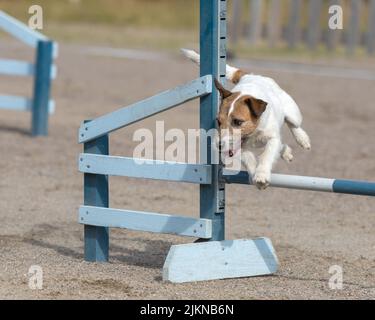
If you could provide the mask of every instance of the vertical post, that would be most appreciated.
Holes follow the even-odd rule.
[[[105,227],[89,226],[91,225],[84,225],[84,253],[86,261],[95,262],[104,262],[108,261],[109,251],[109,229]],[[109,193],[108,176],[104,175],[85,173],[84,176],[84,205],[102,207],[109,207]],[[105,135],[94,140],[88,142],[84,144],[84,153],[88,153],[104,155],[109,155],[109,150],[108,135]]]
[[[320,20],[321,14],[322,4],[322,0],[310,0],[309,3],[309,13],[308,28],[307,32],[308,37],[307,41],[310,49],[315,49],[320,40],[321,32]]]
[[[375,52],[375,0],[370,0],[369,7],[370,5],[369,12],[368,32],[367,46],[368,52],[370,54],[374,54]]]
[[[330,51],[334,51],[336,48],[338,42],[340,41],[342,33],[342,30],[337,29],[333,30],[332,31],[329,27],[328,29],[327,38],[327,49]],[[341,6],[343,5],[342,0],[330,0],[329,3],[329,7],[339,5],[337,6]]]
[[[300,35],[301,25],[300,27],[301,17],[302,1],[300,0],[292,0],[290,6],[291,4],[290,11],[290,20],[288,28],[288,33],[287,38],[288,44],[290,48],[294,48],[296,45],[300,40]]]
[[[360,38],[360,16],[361,4],[362,0],[351,0],[351,14],[349,30],[347,42],[347,52],[351,55],[355,53],[356,46],[358,45]]]
[[[210,74],[223,83],[225,82],[226,55],[225,51],[226,45],[226,0],[200,0],[200,43],[201,63],[200,72],[201,76]],[[200,185],[200,214],[201,218],[212,219],[212,241],[217,241],[224,240],[225,236],[225,184],[220,182],[219,175],[221,171],[221,165],[211,163],[211,157],[212,141],[207,141],[207,145],[201,140],[201,154],[207,152],[207,157],[208,163],[212,165],[212,185]],[[217,91],[214,86],[212,93],[200,99],[200,128],[207,131],[216,128],[216,118],[219,105],[219,96]]]
[[[250,15],[249,36],[249,43],[251,44],[255,44],[258,42],[261,35],[262,27],[262,0],[251,0],[250,3]]]
[[[280,0],[271,0],[269,11],[267,27],[267,31],[268,41],[270,47],[274,47],[278,40],[279,38],[281,25],[280,27],[280,18],[281,14],[280,9],[281,8],[280,4]]]
[[[37,47],[36,56],[34,89],[32,107],[32,136],[46,136],[48,133],[48,125],[49,105],[51,85],[51,69],[53,61],[53,41],[39,41]]]
[[[242,4],[242,0],[236,0],[232,1],[232,8],[233,14],[232,12],[231,29],[231,39],[233,44],[237,44],[238,41],[241,34],[241,18]]]

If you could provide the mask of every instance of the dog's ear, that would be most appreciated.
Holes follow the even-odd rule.
[[[224,88],[220,82],[215,78],[214,80],[215,86],[220,93],[222,99],[224,99],[230,96],[231,94],[232,96],[232,92]]]
[[[258,118],[261,116],[266,109],[268,103],[262,100],[251,97],[245,100],[245,102],[249,108],[250,111],[253,117]]]

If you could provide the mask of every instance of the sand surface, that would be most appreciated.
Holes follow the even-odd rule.
[[[53,299],[112,299],[205,299],[320,299],[375,299],[375,200],[371,198],[278,189],[271,189],[261,192],[250,186],[227,186],[226,235],[228,239],[250,238],[264,236],[271,238],[281,263],[278,273],[272,276],[174,285],[161,281],[161,269],[171,245],[193,241],[188,238],[111,229],[110,263],[96,264],[83,262],[83,227],[78,222],[78,208],[83,202],[83,176],[77,171],[77,158],[82,146],[77,144],[77,131],[83,119],[91,119],[197,77],[199,72],[194,65],[177,57],[152,61],[113,58],[88,55],[75,47],[62,44],[58,61],[59,74],[53,92],[57,107],[56,113],[51,117],[49,137],[32,139],[28,134],[30,126],[30,115],[26,113],[0,111],[0,298]],[[285,173],[338,178],[375,180],[375,111],[375,86],[373,81],[275,72],[258,69],[255,64],[252,71],[273,77],[298,101],[304,116],[304,127],[311,137],[313,148],[309,153],[299,149],[286,130],[285,139],[294,149],[295,159],[292,164],[278,163],[275,171]],[[111,207],[198,216],[198,187],[194,185],[111,177],[110,194]],[[198,102],[192,102],[119,131],[110,137],[111,154],[131,156],[136,142],[131,141],[134,130],[143,127],[155,129],[155,120],[165,120],[166,128],[198,128]],[[0,91],[9,94],[23,94],[31,91],[31,82],[18,78],[0,77]],[[33,264],[43,267],[44,281],[42,290],[30,290],[28,284],[28,270]],[[331,290],[328,285],[330,277],[329,268],[334,265],[342,266],[344,274],[343,290]],[[18,45],[8,46],[1,45],[5,56],[11,58],[31,58]]]

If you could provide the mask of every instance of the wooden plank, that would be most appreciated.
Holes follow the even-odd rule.
[[[259,40],[261,36],[262,28],[262,1],[264,0],[251,0],[250,3],[250,19],[249,30],[248,35],[249,33],[248,39],[250,44],[256,44]]]
[[[28,45],[34,48],[38,47],[37,46],[39,41],[46,41],[49,39],[42,34],[36,31],[29,28],[28,26],[7,14],[3,11],[0,10],[0,28],[9,34]]]
[[[87,173],[100,174],[118,176],[123,176],[135,178],[141,178],[163,180],[185,182],[200,184],[211,184],[211,165],[181,163],[156,160],[150,160],[112,156],[108,156],[88,154],[81,153],[79,157],[79,171]]]
[[[155,213],[127,210],[122,210],[109,208],[105,208],[89,206],[81,206],[79,210],[79,222],[88,225],[105,227],[122,228],[133,230],[160,233],[180,235],[207,239],[211,237],[212,231],[212,225],[211,220],[205,219],[197,219],[189,217]]]
[[[281,9],[281,5],[280,0],[271,0],[269,9],[267,26],[267,30],[268,42],[270,47],[274,47],[278,41],[280,36],[280,32],[281,28],[280,23]]]
[[[369,54],[374,54],[375,52],[375,0],[368,0],[370,1],[369,6],[370,4],[369,11],[368,31],[367,48]]]
[[[359,44],[361,35],[360,26],[360,20],[361,4],[362,0],[351,0],[350,2],[351,12],[349,28],[348,34],[347,45],[347,52],[351,55],[355,53],[356,48]]]
[[[35,74],[35,68],[34,64],[28,62],[15,60],[5,59],[0,59],[0,74],[10,75],[15,76],[34,76]],[[54,64],[51,68],[51,76],[50,74],[51,79],[55,79],[57,75],[57,68]]]
[[[315,49],[317,46],[320,40],[321,36],[320,19],[322,11],[322,0],[310,0],[309,3],[309,16],[307,34],[307,39],[308,47],[311,49]]]
[[[32,136],[48,136],[48,125],[49,105],[51,89],[51,78],[53,59],[53,41],[39,41],[38,44],[36,54],[35,74],[33,95],[32,112]]]
[[[35,72],[35,68],[33,64],[28,62],[15,60],[1,59],[0,62],[0,74],[19,76],[33,76]]]
[[[301,35],[301,16],[302,4],[302,0],[291,0],[290,9],[290,13],[288,29],[287,40],[288,44],[290,48],[294,48],[298,43],[300,41]]]
[[[22,97],[14,96],[7,96],[4,95],[0,96],[0,109],[6,109],[20,111],[29,111],[31,110],[32,102],[30,99]]]
[[[107,262],[109,258],[109,228],[101,226],[85,225],[84,228],[84,255],[86,261],[95,262]],[[84,205],[88,206],[103,207],[109,207],[109,189],[108,176],[86,173],[84,175]],[[99,138],[84,144],[84,153],[88,153],[104,155],[108,155],[109,151],[109,143],[108,134]]]
[[[219,21],[220,13],[226,5],[226,1],[208,1],[200,0],[200,45],[201,61],[205,61],[200,66],[200,75],[210,74],[225,84],[225,57],[221,60],[217,51],[226,40],[221,29],[225,20]],[[200,155],[207,155],[207,164],[211,164],[212,170],[212,179],[211,184],[200,184],[200,217],[206,219],[212,220],[213,226],[212,238],[209,240],[224,240],[225,236],[225,184],[219,181],[219,173],[221,169],[221,165],[214,164],[211,160],[211,143],[205,143],[203,138],[200,145]],[[219,106],[219,97],[217,89],[213,89],[211,94],[201,98],[200,103],[200,128],[207,131],[216,128],[216,118]]]
[[[15,96],[1,95],[0,96],[0,109],[6,109],[18,111],[31,111],[32,105],[32,100],[24,97]],[[54,113],[55,107],[55,102],[51,99],[49,102],[49,112],[50,114]]]
[[[178,283],[212,280],[218,279],[246,277],[265,275],[271,274],[276,272],[278,268],[278,260],[274,249],[270,240],[266,238],[261,238],[253,240],[244,239],[240,240],[215,241],[209,242],[178,245],[172,246],[166,259],[163,269],[163,280]]]
[[[187,84],[179,86],[171,90],[166,91],[152,97],[123,108],[86,123],[82,124],[79,130],[79,143],[86,142],[126,126],[177,106],[196,98],[206,95],[212,91],[212,79],[211,75],[207,75],[192,81]]]

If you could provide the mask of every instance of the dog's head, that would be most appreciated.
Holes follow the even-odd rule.
[[[217,119],[220,135],[220,144],[222,153],[226,156],[233,157],[241,148],[241,147],[255,131],[259,124],[260,117],[266,109],[267,103],[259,99],[253,97],[249,95],[241,94],[241,92],[232,92],[226,89],[215,79],[215,85],[219,92],[221,97],[221,103]]]

